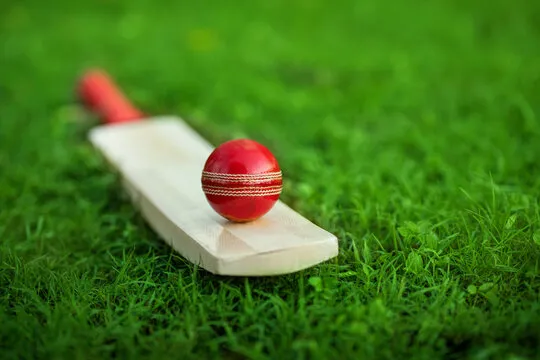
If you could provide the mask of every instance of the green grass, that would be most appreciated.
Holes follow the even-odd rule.
[[[533,1],[357,1],[205,1],[199,2],[97,1],[76,5],[63,0],[52,4],[39,1],[3,1],[0,8],[0,342],[3,359],[94,359],[98,358],[253,359],[537,359],[540,348],[540,162],[540,3]],[[77,111],[73,88],[78,75],[88,66],[106,67],[137,105],[151,114],[179,114],[214,144],[243,135],[267,144],[278,158],[286,178],[282,200],[340,238],[339,258],[296,274],[271,278],[222,278],[193,267],[164,245],[127,201],[116,178],[89,145],[84,134],[95,122]]]

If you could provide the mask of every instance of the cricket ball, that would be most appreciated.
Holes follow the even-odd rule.
[[[201,179],[203,191],[211,207],[220,215],[233,222],[247,222],[255,220],[269,212],[278,200],[282,190],[282,172],[276,159],[269,149],[256,141],[245,139],[235,139],[224,143],[217,147],[209,156],[204,166]]]

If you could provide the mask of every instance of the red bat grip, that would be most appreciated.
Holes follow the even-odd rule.
[[[92,70],[85,73],[80,80],[78,90],[80,99],[85,103],[88,108],[99,115],[104,123],[108,124],[112,124],[137,121],[143,118],[144,114],[131,104],[131,103],[113,81],[104,71],[98,70]]]

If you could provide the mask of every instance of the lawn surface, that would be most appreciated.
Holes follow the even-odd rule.
[[[308,1],[90,1],[84,2],[6,1],[0,4],[0,345],[3,359],[101,359],[109,357],[159,359],[440,359],[533,359],[540,350],[540,164],[540,1],[499,1]],[[91,65],[107,68],[139,107],[152,114],[179,114],[213,144],[244,135],[269,145],[283,167],[285,186],[282,199],[307,217],[340,237],[339,258],[294,275],[257,279],[221,278],[194,268],[164,245],[127,201],[116,178],[86,141],[85,134],[96,122],[77,110],[73,88],[79,73]]]

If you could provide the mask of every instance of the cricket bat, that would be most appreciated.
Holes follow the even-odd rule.
[[[232,276],[269,276],[297,272],[338,256],[338,240],[336,236],[316,225],[279,200],[267,214],[257,220],[246,223],[234,223],[218,215],[208,203],[202,190],[201,179],[204,164],[214,147],[178,116],[148,117],[131,103],[105,71],[97,69],[84,73],[78,84],[79,97],[88,110],[98,115],[103,123],[89,131],[89,140],[111,166],[111,170],[119,174],[129,198],[153,230],[173,249],[187,260],[214,274]]]

